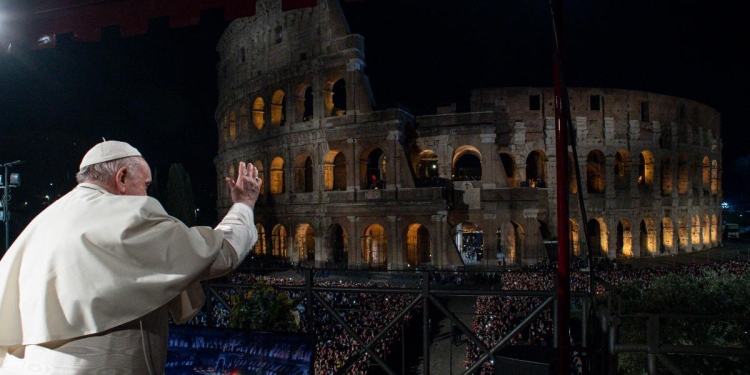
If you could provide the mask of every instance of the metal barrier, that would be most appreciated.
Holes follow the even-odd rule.
[[[492,360],[497,352],[507,346],[516,335],[527,327],[547,309],[554,310],[555,290],[501,290],[500,285],[477,285],[480,278],[472,279],[471,274],[463,273],[462,285],[442,285],[436,282],[435,274],[459,274],[455,272],[445,272],[430,270],[419,271],[387,272],[388,285],[380,287],[332,287],[315,285],[313,275],[322,273],[320,269],[304,269],[297,271],[304,273],[304,285],[275,285],[276,288],[300,294],[294,300],[295,306],[304,302],[306,319],[309,324],[314,324],[313,309],[316,301],[321,305],[330,318],[341,326],[346,332],[361,348],[356,354],[349,357],[335,374],[343,374],[366,354],[387,374],[397,374],[376,351],[375,347],[390,331],[395,330],[408,314],[413,313],[418,307],[422,307],[422,338],[423,374],[430,374],[430,348],[432,340],[429,327],[430,315],[433,309],[441,314],[472,343],[481,349],[482,355],[467,367],[463,374],[475,373],[487,362]],[[438,298],[454,296],[515,296],[540,298],[541,302],[519,323],[512,327],[494,346],[489,347]],[[413,296],[410,302],[368,342],[356,332],[356,328],[345,321],[337,310],[327,302],[323,294],[331,292],[407,294]],[[208,284],[207,289],[217,302],[228,308],[228,304],[216,290],[223,288],[247,288],[251,285],[217,284]],[[382,280],[384,272],[364,271],[360,272],[346,271],[348,275],[358,274],[360,281],[364,278]],[[590,303],[582,303],[584,320],[589,311]],[[571,294],[572,298],[581,299],[586,296],[583,292]],[[582,327],[581,337],[587,337],[585,321]],[[590,348],[580,347],[576,350],[587,352]],[[552,331],[556,335],[556,322],[553,317],[554,327]],[[209,313],[214,310],[210,305],[206,307]],[[399,283],[398,287],[393,286],[393,280]]]

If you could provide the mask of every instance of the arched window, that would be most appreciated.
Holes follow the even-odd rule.
[[[710,175],[711,179],[710,184],[711,194],[712,196],[716,196],[718,192],[718,164],[717,160],[712,160],[711,163],[711,168]]]
[[[704,195],[707,195],[710,189],[711,185],[711,164],[709,159],[706,155],[702,160],[702,175],[703,189]]]
[[[371,267],[377,268],[386,266],[388,259],[388,241],[385,229],[380,224],[372,224],[366,228],[361,243],[362,259]]]
[[[624,219],[618,223],[617,229],[616,248],[616,252],[618,256],[629,257],[633,257],[632,248],[632,236],[630,222]]]
[[[368,148],[361,154],[360,163],[360,187],[363,189],[386,189],[386,156],[382,149],[378,148]]]
[[[639,165],[638,186],[652,186],[654,177],[654,158],[650,151],[645,150],[641,152],[639,159]]]
[[[430,238],[429,231],[422,224],[411,224],[407,229],[406,234],[405,247],[406,261],[409,265],[414,266],[431,262],[430,243]]]
[[[242,103],[239,110],[238,134],[247,134],[249,121],[248,117],[249,115],[248,110],[248,106],[246,103]]]
[[[235,140],[237,135],[236,116],[236,115],[235,111],[230,111],[229,116],[229,134],[230,140]]]
[[[344,79],[340,79],[335,82],[332,88],[332,94],[333,106],[331,116],[341,116],[346,114],[347,108],[347,95],[346,84]]]
[[[425,150],[419,153],[417,164],[416,166],[417,176],[422,179],[427,179],[437,177],[439,176],[439,163],[437,155],[431,150]]]
[[[570,248],[573,253],[573,255],[578,257],[582,255],[581,253],[580,238],[579,239],[580,229],[578,223],[573,219],[569,219],[569,234]]]
[[[699,215],[693,215],[691,222],[691,240],[694,250],[702,248],[701,233],[701,224]]]
[[[607,256],[608,252],[608,238],[606,224],[603,218],[597,218],[589,220],[587,230],[589,237],[588,245],[589,245],[591,253],[595,255]]]
[[[307,153],[296,156],[294,167],[294,192],[312,192],[314,187],[313,184],[313,165],[311,157]]]
[[[655,240],[654,235],[655,230],[653,220],[648,218],[641,219],[640,230],[640,250],[642,256],[647,255],[653,255],[655,248],[654,244]]]
[[[329,234],[329,244],[333,254],[333,261],[338,264],[342,263],[344,264],[348,263],[348,236],[346,231],[340,224],[334,224],[330,227]]]
[[[276,194],[280,194],[284,192],[284,160],[280,157],[276,157],[272,160],[271,167],[270,192],[272,195]]]
[[[277,224],[273,229],[272,234],[273,256],[287,257],[287,232],[284,226],[280,224]]]
[[[660,175],[661,173],[661,196],[671,196],[673,189],[673,177],[672,172],[671,161],[668,156],[663,156],[661,162]]]
[[[255,127],[259,130],[263,128],[265,122],[264,117],[264,108],[265,104],[263,99],[261,97],[257,97],[253,104],[253,123]]]
[[[509,187],[517,187],[516,168],[515,162],[513,157],[511,154],[504,152],[499,153],[501,163],[503,168],[506,179]]]
[[[687,219],[683,216],[678,218],[678,252],[683,253],[688,249],[689,238],[688,227]]]
[[[630,166],[631,162],[630,160],[629,153],[625,150],[620,150],[615,154],[614,171],[614,184],[615,190],[629,190],[630,178]]]
[[[674,241],[674,230],[672,220],[668,217],[664,217],[661,222],[662,240],[660,249],[660,253],[670,253],[673,251]]]
[[[604,193],[605,189],[605,170],[606,166],[604,154],[599,150],[592,150],[587,157],[587,164],[586,168],[587,178],[587,189],[588,193],[592,194]]]
[[[454,164],[455,175],[455,179],[460,180],[477,181],[481,180],[482,174],[482,167],[480,158],[473,154],[469,153],[466,153],[457,159],[455,166]]]
[[[547,179],[546,173],[547,167],[547,160],[546,155],[541,151],[537,150],[529,153],[529,154],[526,160],[526,178],[529,187],[545,187]]]
[[[683,195],[687,194],[689,190],[689,168],[687,154],[681,153],[678,160],[678,172],[677,180],[678,194]]]
[[[310,224],[304,223],[299,225],[295,237],[295,243],[297,248],[300,261],[315,261],[315,241],[313,228]]]
[[[337,150],[331,150],[326,154],[323,171],[324,175],[324,189],[327,191],[335,190],[340,191],[345,191],[347,186],[346,177],[346,158],[344,154]]]
[[[279,126],[285,124],[286,103],[285,98],[285,93],[281,90],[276,90],[273,95],[271,105],[271,124]]]
[[[253,249],[253,253],[260,255],[267,255],[267,246],[265,230],[262,224],[256,222],[256,229],[258,233],[258,238],[255,245]]]

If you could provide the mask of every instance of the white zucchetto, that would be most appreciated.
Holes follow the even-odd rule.
[[[79,168],[82,169],[87,166],[117,159],[135,156],[142,156],[138,150],[127,143],[116,141],[105,141],[96,145],[87,152],[83,158]]]

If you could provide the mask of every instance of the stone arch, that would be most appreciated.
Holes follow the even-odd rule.
[[[691,222],[691,241],[695,249],[696,247],[701,248],[702,241],[701,240],[701,224],[699,215],[693,215]]]
[[[429,231],[424,225],[417,223],[413,223],[407,227],[404,233],[404,253],[406,257],[406,263],[414,266],[427,263],[431,263],[432,256],[431,251],[431,239]]]
[[[337,264],[348,264],[348,235],[345,229],[339,224],[332,224],[329,229],[328,240],[329,238],[329,245],[332,252],[333,262]]]
[[[265,187],[267,183],[265,176],[264,168],[263,164],[261,160],[256,160],[253,164],[256,168],[257,169],[262,182],[259,193],[260,195],[264,195],[265,193]]]
[[[575,159],[573,153],[569,151],[568,156],[568,186],[570,194],[578,194],[578,181],[577,176],[575,170]]]
[[[417,178],[434,178],[439,177],[439,160],[437,156],[434,151],[430,150],[423,150],[418,154],[414,168],[417,172]]]
[[[258,234],[258,238],[253,249],[253,253],[260,255],[267,255],[267,246],[266,235],[264,227],[261,223],[256,223],[256,229]]]
[[[237,119],[236,112],[233,110],[229,112],[229,136],[230,140],[236,140],[237,134]]]
[[[340,76],[336,76],[331,78],[325,83],[324,90],[324,98],[325,116],[338,116],[346,114],[346,86],[344,78]]]
[[[684,195],[688,193],[690,184],[689,181],[689,171],[688,158],[686,154],[680,153],[678,157],[677,176],[677,189],[679,195]]]
[[[656,232],[655,225],[653,219],[647,218],[642,218],[640,225],[640,246],[641,256],[646,255],[653,255],[655,251],[655,236]]]
[[[385,175],[386,177],[386,155],[382,148],[376,147],[370,147],[361,152],[360,163],[360,187],[363,189],[384,189],[386,186]]]
[[[296,98],[295,108],[297,116],[297,122],[302,122],[312,120],[314,112],[312,86],[308,83],[301,83],[297,88],[295,92],[295,100]]]
[[[616,190],[629,190],[630,185],[631,161],[628,150],[620,150],[615,154],[614,171],[614,186]]]
[[[301,153],[295,158],[294,167],[294,192],[310,192],[314,191],[313,178],[313,164],[311,156],[307,153]]]
[[[334,116],[341,116],[346,114],[347,108],[347,95],[346,82],[343,78],[336,81],[333,85],[331,90],[332,94],[333,107],[331,115]]]
[[[547,158],[545,153],[540,150],[535,150],[530,152],[526,159],[526,181],[530,187],[544,187],[547,180]]]
[[[711,187],[711,166],[709,158],[706,155],[702,160],[702,184],[704,195],[707,195]]]
[[[652,152],[645,150],[640,153],[639,160],[639,165],[638,186],[652,186],[654,177],[654,158]]]
[[[248,107],[247,103],[243,101],[243,102],[240,106],[239,110],[238,129],[238,134],[246,134],[248,131],[249,117]]]
[[[284,125],[286,121],[285,117],[286,111],[286,104],[285,95],[284,91],[280,90],[276,90],[272,96],[271,105],[271,124],[278,126]]]
[[[308,223],[303,223],[298,225],[295,236],[295,241],[300,261],[315,261],[315,240],[313,227]]]
[[[717,160],[713,159],[715,160],[711,160],[710,181],[710,191],[712,196],[716,196],[718,192],[719,179],[718,178],[718,164]]]
[[[506,180],[509,187],[518,187],[518,178],[517,174],[516,165],[513,155],[507,152],[500,152],[499,156]]]
[[[608,234],[605,220],[601,217],[588,220],[587,229],[589,238],[588,241],[588,247],[593,255],[608,256]]]
[[[264,115],[265,107],[265,102],[261,97],[257,97],[253,103],[253,124],[258,130],[262,129],[265,123]]]
[[[664,216],[661,221],[661,231],[662,237],[660,249],[660,253],[673,253],[674,247],[674,232],[673,223],[671,218]]]
[[[288,256],[287,237],[287,230],[282,224],[278,224],[273,227],[272,233],[272,255],[286,258]]]
[[[456,234],[454,240],[461,257],[465,264],[479,264],[483,258],[484,237],[483,230],[477,225],[471,222],[464,222],[457,225],[455,229]]]
[[[673,191],[673,178],[672,171],[671,160],[669,156],[663,156],[661,160],[660,170],[661,178],[661,196],[670,196]]]
[[[343,152],[336,150],[331,150],[326,155],[324,159],[323,174],[324,186],[324,190],[329,191],[333,190],[340,191],[344,191],[347,187],[346,158]]]
[[[711,244],[714,245],[718,243],[718,219],[716,214],[712,214],[711,217],[710,238]]]
[[[579,225],[575,219],[569,219],[569,235],[570,249],[574,256],[581,256],[580,235],[580,229]]]
[[[371,224],[365,229],[363,237],[361,239],[362,260],[372,268],[378,268],[387,266],[388,256],[388,239],[386,231],[383,226],[376,224]]]
[[[683,216],[678,217],[678,252],[682,253],[686,252],[688,248],[689,240],[688,226],[687,219]]]
[[[280,157],[276,157],[271,161],[270,178],[270,194],[274,195],[277,194],[281,194],[285,192],[285,179],[284,160]]]
[[[705,214],[702,221],[702,237],[703,241],[702,242],[706,247],[710,247],[711,242],[710,239],[710,219],[708,214]]]
[[[597,194],[604,193],[605,189],[605,182],[606,160],[602,151],[598,150],[593,150],[588,153],[587,158],[586,172],[587,174],[587,192],[591,194]]]
[[[452,170],[453,180],[481,180],[482,172],[482,155],[476,147],[468,145],[464,145],[457,148],[453,155]]]
[[[616,255],[624,257],[633,257],[632,244],[632,233],[630,221],[623,219],[618,222],[617,230],[616,247]]]

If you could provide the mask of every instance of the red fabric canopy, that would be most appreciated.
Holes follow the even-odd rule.
[[[26,45],[31,48],[54,47],[56,40],[55,34],[73,33],[75,41],[100,41],[102,27],[118,25],[123,36],[131,36],[147,32],[149,18],[169,17],[169,27],[174,28],[199,24],[201,11],[212,9],[223,8],[225,20],[229,20],[255,15],[256,0],[23,0],[6,6],[1,20],[0,40]],[[317,5],[317,0],[282,0],[282,7],[284,11]]]

